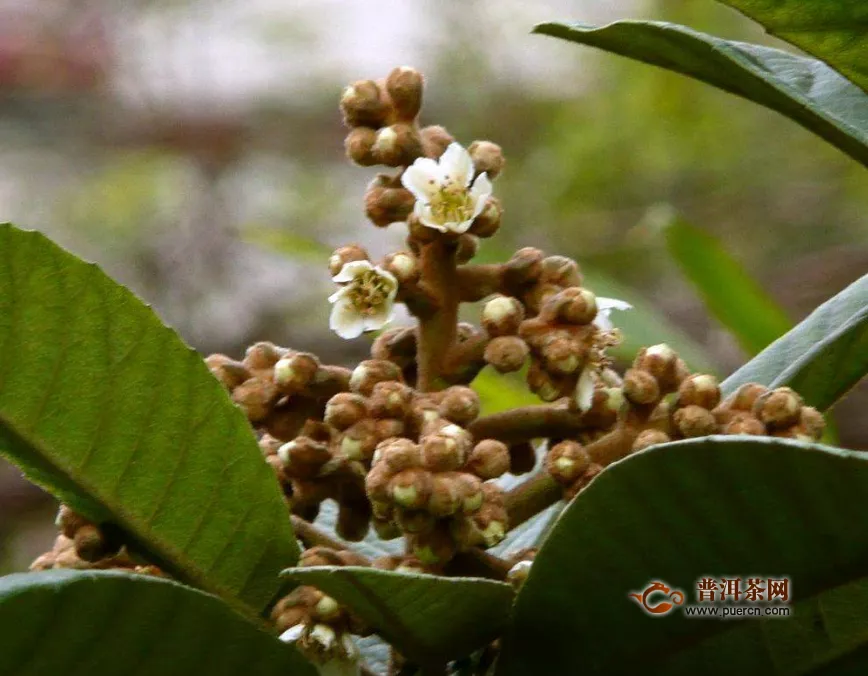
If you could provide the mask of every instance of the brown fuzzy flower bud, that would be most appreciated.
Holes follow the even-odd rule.
[[[264,421],[268,416],[280,395],[279,391],[273,382],[254,377],[249,379],[234,389],[232,393],[232,399],[244,412],[251,423],[258,423]]]
[[[73,538],[76,555],[84,561],[90,562],[94,562],[104,558],[111,553],[110,548],[102,531],[96,525],[88,523],[81,526],[75,531]]]
[[[483,439],[475,445],[465,466],[465,470],[474,474],[483,480],[496,479],[510,470],[510,455],[508,447],[503,442],[492,439]]]
[[[340,105],[344,118],[345,124],[350,127],[354,127],[362,125],[376,128],[384,123],[390,112],[390,105],[379,85],[373,80],[357,81],[344,90],[340,100]]]
[[[713,375],[698,374],[687,377],[679,386],[677,404],[680,407],[696,405],[709,410],[716,408],[720,401],[720,390],[717,379]]]
[[[821,438],[825,430],[825,421],[822,414],[816,408],[803,406],[800,412],[800,424],[813,439],[818,440]]]
[[[443,127],[439,125],[431,125],[421,129],[420,133],[422,140],[425,156],[436,160],[442,155],[451,143],[455,142],[455,138]]]
[[[358,244],[344,246],[339,248],[334,251],[329,259],[329,271],[332,276],[337,275],[347,263],[365,260],[369,260],[369,256],[366,250]]]
[[[481,322],[483,327],[491,337],[515,335],[524,319],[524,307],[517,298],[506,296],[497,296],[486,303],[483,309]]]
[[[74,538],[76,532],[82,527],[86,525],[92,525],[91,522],[73,510],[65,504],[61,504],[55,521],[55,525],[66,538]]]
[[[651,446],[664,443],[668,443],[671,439],[665,432],[655,429],[646,429],[640,433],[634,442],[632,449],[634,452],[643,450]]]
[[[283,357],[274,364],[274,382],[280,389],[282,393],[289,394],[300,392],[312,382],[320,366],[319,360],[315,355],[308,353],[296,353]]]
[[[271,369],[278,360],[285,355],[286,350],[266,341],[262,341],[254,344],[247,348],[243,364],[249,369],[256,371]]]
[[[468,232],[480,238],[488,238],[493,236],[500,228],[504,211],[502,204],[499,199],[493,196],[489,196],[483,209],[480,213],[474,220]]]
[[[456,472],[442,472],[433,475],[433,488],[427,507],[428,513],[436,517],[444,517],[453,515],[461,509],[463,502],[463,493],[464,485]]]
[[[422,74],[414,68],[407,66],[402,66],[392,70],[386,80],[386,89],[392,101],[394,110],[398,119],[410,122],[417,117],[421,108],[424,82]]]
[[[462,500],[461,511],[466,514],[470,514],[476,511],[482,506],[484,499],[483,484],[481,480],[476,476],[467,472],[454,472],[453,475],[462,495]]]
[[[546,469],[553,478],[561,484],[568,485],[575,481],[587,470],[591,463],[591,459],[587,451],[580,443],[570,440],[565,440],[553,446],[546,455],[545,460]]]
[[[650,404],[658,400],[661,395],[657,380],[652,374],[644,370],[634,368],[627,370],[624,376],[623,388],[624,396],[630,401],[637,404]]]
[[[473,161],[475,169],[477,174],[485,172],[489,178],[493,180],[499,175],[506,163],[501,147],[493,142],[487,141],[475,141],[468,147],[468,151]]]
[[[423,152],[421,136],[412,124],[404,123],[397,123],[377,131],[375,141],[370,151],[377,163],[392,167],[407,166],[411,165]]]
[[[448,527],[444,525],[427,533],[421,533],[408,539],[408,543],[411,553],[423,564],[429,566],[442,566],[452,559],[457,552],[457,546],[450,533]]]
[[[574,373],[584,364],[584,356],[583,345],[569,337],[555,335],[551,341],[546,342],[541,351],[541,355],[545,361],[547,370],[553,373],[564,375]]]
[[[486,502],[472,517],[474,523],[480,532],[482,541],[481,546],[488,548],[496,546],[505,538],[508,525],[508,516],[504,507],[498,504]]]
[[[529,349],[525,341],[516,336],[503,336],[492,339],[485,348],[484,357],[485,361],[501,373],[506,373],[518,371],[522,368],[529,354]]]
[[[341,431],[345,430],[369,415],[366,399],[359,394],[347,392],[341,392],[329,399],[326,405],[324,415],[324,421],[336,429]]]
[[[390,380],[376,383],[373,387],[368,403],[372,415],[377,418],[402,418],[409,413],[413,395],[412,389],[402,383]]]
[[[640,351],[634,363],[634,368],[642,370],[654,376],[662,393],[667,393],[675,390],[679,384],[678,356],[672,348],[665,344],[660,344],[645,348]]]
[[[374,420],[366,417],[346,429],[341,438],[339,446],[340,453],[350,460],[355,461],[368,462],[371,458],[379,440],[376,429]]]
[[[799,422],[803,400],[795,391],[787,387],[782,387],[762,394],[756,400],[753,407],[753,414],[770,429],[780,429],[792,426]]]
[[[344,611],[335,599],[324,594],[313,607],[310,614],[313,620],[317,622],[336,622],[344,613]]]
[[[378,445],[374,457],[374,464],[385,463],[393,473],[412,468],[418,468],[422,466],[422,456],[420,446],[409,439],[401,438],[386,439]]]
[[[366,215],[373,224],[379,227],[385,227],[395,222],[404,221],[411,215],[415,201],[415,197],[403,187],[395,186],[393,177],[381,173],[369,184],[364,197],[365,211]]]
[[[251,371],[242,363],[234,360],[223,354],[213,354],[208,356],[205,360],[206,365],[214,376],[227,390],[231,391],[243,382],[251,377]]]
[[[412,327],[399,327],[382,332],[374,341],[371,348],[371,355],[374,359],[390,361],[396,364],[400,367],[409,365],[414,359],[416,354],[416,335]]]
[[[472,234],[468,233],[464,233],[458,237],[455,256],[457,264],[465,264],[474,258],[478,251],[479,247],[479,239]]]
[[[382,512],[376,509],[377,505],[382,503],[391,504],[391,496],[389,490],[390,482],[395,473],[386,462],[380,462],[373,465],[367,473],[365,477],[365,491],[374,508],[376,518],[381,518]]]
[[[406,429],[406,425],[404,421],[398,418],[375,419],[375,435],[378,441],[384,440],[395,437],[400,437],[404,435]]]
[[[673,418],[673,422],[681,434],[686,438],[692,438],[712,435],[718,431],[717,423],[713,415],[707,409],[697,405],[689,405],[675,411]]]
[[[558,377],[554,374],[546,371],[542,368],[538,362],[533,361],[528,371],[526,379],[529,389],[545,402],[552,402],[571,393],[572,389],[568,375],[566,378]]]
[[[756,383],[746,383],[740,387],[727,402],[730,408],[743,411],[752,411],[755,403],[760,396],[768,392],[770,390],[763,385]]]
[[[392,478],[389,484],[389,493],[393,501],[403,508],[413,510],[421,509],[427,505],[433,488],[433,482],[431,473],[422,469],[407,469],[397,473]]]
[[[422,455],[424,466],[432,472],[443,472],[456,470],[464,465],[472,442],[469,433],[454,424],[443,427],[439,432],[424,436],[421,440]]]
[[[508,286],[519,286],[528,284],[535,281],[540,277],[542,270],[542,261],[544,257],[542,250],[531,247],[527,247],[517,250],[510,259],[504,266],[504,280]]]
[[[550,284],[566,288],[569,287],[581,287],[583,281],[578,264],[574,260],[564,256],[556,255],[546,257],[542,261],[542,272],[540,278],[541,283]]]
[[[396,509],[395,514],[395,521],[398,526],[404,533],[413,534],[427,533],[433,530],[436,525],[436,518],[428,512],[423,510],[418,510]]]
[[[393,275],[402,284],[408,284],[416,282],[420,275],[420,269],[416,258],[411,252],[405,251],[388,254],[383,260],[382,267]]]
[[[358,126],[352,129],[345,138],[344,145],[347,158],[356,164],[362,166],[371,166],[377,164],[377,159],[373,152],[373,148],[377,138],[377,131],[369,127]]]
[[[580,287],[569,287],[550,296],[543,304],[540,311],[540,316],[543,321],[552,322],[560,321],[571,324],[582,325],[591,323],[597,315],[597,308],[596,297],[590,290]]]
[[[510,459],[510,473],[517,475],[528,473],[533,470],[536,465],[536,450],[530,442],[523,442],[514,444],[509,447]]]
[[[282,445],[278,450],[278,456],[283,464],[284,471],[288,477],[303,479],[311,479],[317,476],[321,469],[332,457],[331,453],[326,445],[304,436],[300,436]]]
[[[448,420],[459,425],[467,425],[478,417],[480,410],[480,402],[478,394],[471,387],[459,386],[452,386],[443,391],[443,395],[438,408],[439,415]]]
[[[723,433],[729,435],[743,434],[759,436],[763,436],[767,434],[766,426],[751,414],[747,412],[744,412],[731,418],[724,428]]]
[[[350,388],[353,392],[368,396],[372,394],[374,386],[381,382],[392,381],[403,382],[403,377],[400,368],[394,363],[384,360],[364,360],[353,371],[350,380]]]

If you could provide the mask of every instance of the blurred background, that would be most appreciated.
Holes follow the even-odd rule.
[[[725,376],[751,355],[713,316],[669,252],[660,226],[660,205],[670,205],[689,225],[727,250],[794,322],[868,270],[868,175],[856,162],[776,113],[691,80],[583,47],[529,33],[535,22],[571,19],[596,24],[627,17],[670,20],[725,37],[779,46],[755,25],[711,0],[461,0],[0,0],[0,220],[42,231],[132,288],[198,350],[241,356],[245,346],[260,339],[315,352],[328,362],[351,364],[364,356],[368,342],[345,343],[329,332],[325,258],[332,247],[358,240],[378,256],[401,245],[400,227],[384,231],[366,225],[360,201],[373,172],[345,162],[338,97],[351,80],[383,77],[394,65],[414,65],[428,76],[423,122],[445,125],[464,145],[483,137],[503,145],[509,165],[495,187],[507,210],[503,229],[480,252],[484,260],[506,259],[517,247],[531,245],[579,259],[592,290],[633,302],[638,310],[615,319],[628,336],[622,358],[638,345],[669,341],[694,365]],[[23,569],[53,541],[55,502],[24,482],[14,468],[0,464],[0,572]],[[834,409],[841,445],[868,449],[865,383]],[[489,406],[512,404],[524,395],[493,386],[488,375],[480,384]]]

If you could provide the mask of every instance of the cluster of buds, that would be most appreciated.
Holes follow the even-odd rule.
[[[115,569],[144,574],[163,576],[163,572],[155,566],[147,564],[133,558],[122,542],[117,529],[108,526],[102,527],[88,520],[65,505],[61,505],[57,516],[56,523],[59,533],[51,550],[41,555],[31,564],[30,569],[36,571],[60,568],[80,569]]]
[[[333,598],[311,586],[303,585],[296,588],[286,596],[279,600],[272,610],[271,619],[284,641],[292,643],[314,663],[325,666],[331,663],[354,665],[360,655],[350,635],[368,636],[372,633],[368,626]],[[335,550],[321,545],[305,550],[298,564],[303,567],[319,566],[369,566],[367,559],[349,550]]]

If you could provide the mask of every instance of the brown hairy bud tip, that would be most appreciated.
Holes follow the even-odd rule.
[[[391,480],[395,473],[386,462],[381,462],[373,465],[366,475],[365,480],[365,488],[366,494],[374,507],[378,503],[391,503],[391,496],[389,490],[389,485]],[[381,513],[375,509],[375,514],[379,517]]]
[[[397,381],[382,381],[374,385],[368,402],[372,415],[378,418],[402,418],[409,413],[413,395],[411,388]]]
[[[329,271],[332,276],[337,275],[343,268],[348,263],[356,261],[369,260],[369,256],[366,250],[359,245],[354,244],[338,248],[334,251],[329,259]]]
[[[278,450],[278,456],[283,464],[284,471],[287,476],[302,479],[311,479],[317,476],[320,470],[332,457],[331,453],[325,444],[304,436],[300,436],[282,445]]]
[[[433,475],[433,489],[427,505],[428,513],[436,517],[444,517],[453,515],[461,509],[463,501],[463,485],[456,472],[442,472]]]
[[[339,443],[339,450],[341,454],[351,461],[357,461],[366,462],[370,461],[379,440],[377,433],[375,420],[366,417],[345,430]]]
[[[510,470],[510,454],[507,445],[500,441],[492,439],[485,439],[475,445],[465,466],[465,470],[474,474],[484,481],[497,478]]]
[[[367,189],[364,197],[365,211],[366,215],[373,224],[379,227],[385,227],[395,222],[405,221],[412,213],[416,198],[409,191],[402,187],[384,187],[375,180]]]
[[[206,365],[214,376],[221,382],[226,389],[230,391],[252,376],[251,371],[241,362],[236,361],[223,354],[213,354],[208,356],[205,360]]]
[[[482,313],[482,326],[491,337],[515,335],[524,319],[524,307],[517,298],[506,296],[496,296],[484,305]]]
[[[816,408],[803,406],[800,413],[800,424],[813,439],[817,440],[821,438],[825,430],[825,421],[822,414]]]
[[[425,435],[421,440],[421,447],[424,466],[434,472],[442,472],[456,470],[464,465],[467,456],[469,441],[463,438],[459,439],[452,435],[440,433]]]
[[[720,390],[718,382],[714,376],[705,374],[697,374],[688,377],[681,382],[678,391],[677,406],[682,407],[694,405],[710,410],[715,408],[720,403]]]
[[[522,368],[529,354],[529,349],[525,341],[516,336],[501,336],[493,339],[486,347],[484,354],[485,361],[501,373],[515,372]]]
[[[488,238],[493,236],[500,229],[504,211],[502,204],[499,199],[493,196],[489,196],[483,209],[480,213],[474,220],[468,232],[471,234],[481,238]]]
[[[633,368],[627,370],[624,376],[623,388],[624,396],[631,402],[642,405],[646,404],[650,404],[658,400],[661,395],[659,386],[656,378],[650,373],[644,370]]]
[[[541,351],[542,356],[546,363],[546,367],[551,372],[564,375],[576,372],[584,363],[584,350],[582,344],[571,338],[554,336],[552,340],[544,345]]]
[[[766,426],[751,414],[747,412],[744,412],[731,418],[724,428],[722,433],[729,435],[744,434],[758,436],[763,436],[767,434]]]
[[[542,250],[531,247],[520,248],[505,265],[504,276],[505,280],[508,285],[523,285],[535,281],[540,277],[542,270],[542,261],[544,257]]]
[[[257,423],[264,421],[268,416],[280,395],[278,390],[274,383],[258,378],[251,378],[232,390],[232,399],[244,412],[250,422]]]
[[[55,522],[56,526],[65,537],[69,538],[73,538],[78,530],[85,525],[92,525],[92,523],[66,505],[61,503]]]
[[[762,394],[756,400],[753,407],[753,414],[770,429],[782,429],[797,424],[800,417],[803,400],[795,391],[787,387],[782,387]]]
[[[581,287],[583,279],[576,261],[567,257],[558,255],[545,257],[542,261],[542,269],[540,280],[542,283],[551,284],[565,288],[570,287]]]
[[[400,283],[412,283],[418,280],[420,273],[419,266],[416,257],[410,252],[403,251],[389,254],[385,257],[382,266],[386,270],[393,274]]]
[[[386,89],[392,101],[396,116],[400,119],[409,122],[417,117],[421,108],[424,82],[422,74],[414,68],[407,66],[402,66],[392,70],[386,80]]]
[[[471,387],[459,386],[454,386],[446,389],[438,407],[438,414],[448,420],[459,425],[466,425],[476,419],[480,412],[480,402],[478,394]]]
[[[679,384],[678,357],[674,350],[666,344],[660,344],[642,349],[634,362],[634,367],[653,375],[656,379],[662,393],[667,393],[675,390]]]
[[[345,138],[344,145],[347,158],[356,164],[362,166],[371,166],[377,164],[378,162],[373,150],[374,145],[377,139],[377,131],[369,127],[355,127],[349,132]]]
[[[436,160],[443,154],[450,144],[455,141],[454,137],[443,127],[438,125],[433,125],[422,128],[420,132],[425,156]]]
[[[665,432],[655,429],[648,429],[643,431],[639,434],[634,442],[632,449],[634,452],[639,451],[654,445],[665,443],[671,441],[670,437]]]
[[[591,463],[591,459],[586,449],[576,441],[566,440],[553,446],[545,456],[545,467],[555,480],[564,485],[569,485],[581,476],[587,470]]]
[[[377,128],[383,124],[390,113],[390,105],[379,85],[373,80],[357,81],[343,90],[340,101],[340,105],[344,118],[345,124],[350,127],[365,126]]]
[[[380,382],[391,381],[403,382],[402,370],[395,364],[385,360],[367,360],[362,362],[353,370],[349,384],[352,391],[366,396],[370,396],[375,385]]]
[[[418,468],[422,466],[422,454],[419,445],[408,439],[402,438],[386,439],[378,445],[374,455],[374,464],[384,463],[388,465],[390,471],[395,472],[413,468]]]
[[[420,134],[413,125],[405,123],[397,123],[388,127],[384,127],[377,132],[371,152],[377,163],[392,167],[409,166],[419,157],[423,154],[422,142]]]
[[[243,362],[247,368],[255,371],[271,369],[274,365],[287,351],[269,342],[262,341],[248,347]]]
[[[85,561],[94,562],[106,557],[110,553],[108,544],[102,532],[96,525],[90,524],[84,524],[76,530],[73,539],[76,553],[79,558]]]
[[[479,239],[472,234],[468,233],[461,234],[457,241],[457,247],[455,255],[457,264],[464,264],[469,262],[477,254],[479,247]]]
[[[397,473],[392,478],[389,484],[389,493],[394,503],[405,509],[418,510],[426,506],[432,492],[433,482],[431,473],[422,469],[407,469]]]
[[[283,357],[274,364],[274,382],[284,394],[291,394],[299,392],[309,385],[314,379],[320,366],[319,360],[315,355],[308,353],[297,353]]]
[[[449,562],[457,552],[457,546],[447,527],[443,526],[426,533],[417,535],[409,539],[408,544],[413,555],[423,564],[429,566],[442,566]]]
[[[742,411],[752,411],[755,403],[760,396],[770,391],[766,386],[756,383],[746,383],[739,388],[726,402],[730,408]]]
[[[712,435],[718,431],[717,423],[711,412],[700,406],[694,405],[690,405],[676,410],[673,416],[673,422],[680,433],[687,438],[692,438]]]
[[[468,147],[468,151],[473,161],[476,172],[478,174],[485,172],[489,178],[493,180],[501,173],[506,162],[501,147],[493,142],[487,141],[475,141]]]
[[[324,422],[339,430],[345,430],[369,415],[366,399],[362,395],[348,392],[343,392],[335,395],[327,402],[324,413]]]

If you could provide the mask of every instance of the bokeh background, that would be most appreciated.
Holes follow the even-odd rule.
[[[263,339],[317,353],[328,362],[350,364],[365,355],[367,342],[345,343],[327,331],[329,281],[324,262],[330,247],[362,241],[376,256],[401,245],[400,227],[381,232],[367,225],[359,205],[372,171],[345,162],[337,100],[345,83],[384,76],[395,65],[413,64],[428,76],[423,122],[443,124],[463,143],[485,137],[503,145],[509,165],[495,187],[507,210],[498,238],[484,242],[481,256],[494,260],[528,244],[578,259],[596,291],[630,300],[640,309],[624,323],[630,346],[668,340],[695,364],[725,376],[749,356],[713,317],[666,251],[656,215],[661,204],[673,206],[685,220],[718,238],[795,321],[868,270],[868,175],[856,162],[776,113],[688,79],[597,51],[529,33],[535,22],[570,19],[599,24],[626,17],[670,20],[725,37],[780,46],[740,15],[709,0],[364,0],[0,0],[0,220],[43,231],[133,289],[202,354],[218,351],[238,356],[249,343]],[[55,502],[22,480],[15,468],[0,464],[0,572],[23,569],[53,541]],[[868,448],[865,383],[834,409],[842,446]],[[485,398],[517,396],[488,382]]]

